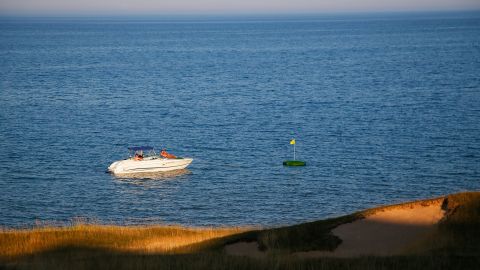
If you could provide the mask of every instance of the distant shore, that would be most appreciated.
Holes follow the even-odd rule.
[[[347,267],[357,260],[367,268],[397,267],[416,268],[435,269],[443,265],[468,268],[478,263],[480,252],[480,232],[480,192],[465,192],[436,198],[374,208],[335,218],[284,227],[263,229],[242,227],[216,228],[190,228],[178,226],[120,226],[81,224],[64,227],[42,227],[22,230],[16,229],[5,229],[0,232],[0,263],[8,267],[55,269],[86,269],[98,267],[105,269],[137,269],[154,268],[159,262],[166,268],[170,267],[182,269],[206,269],[227,266],[231,269],[269,268],[274,261],[287,269],[303,269],[308,265],[331,265],[335,269]]]

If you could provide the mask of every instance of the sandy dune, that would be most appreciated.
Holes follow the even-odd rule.
[[[295,254],[301,257],[316,257],[321,256],[350,257],[366,255],[390,255],[399,254],[404,251],[410,246],[433,231],[436,225],[444,215],[444,211],[441,208],[442,201],[438,200],[427,205],[417,204],[388,208],[374,213],[361,220],[339,226],[332,231],[332,233],[342,239],[342,243],[332,252],[320,251],[300,252]]]
[[[416,243],[435,229],[435,225],[443,218],[444,212],[441,207],[443,200],[433,200],[427,203],[413,203],[388,207],[373,211],[364,218],[350,223],[341,225],[334,229],[332,233],[342,239],[342,243],[332,252],[326,251],[320,251],[298,252],[292,255],[305,258],[312,257],[332,256],[335,257],[352,257],[366,255],[374,255],[378,256],[399,254],[409,249],[407,248]],[[259,251],[257,242],[239,242],[225,247],[226,253],[231,255],[255,257],[257,258],[265,256],[265,252]]]

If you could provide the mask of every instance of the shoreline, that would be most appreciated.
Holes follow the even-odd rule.
[[[419,203],[428,203],[443,200],[447,195],[443,195],[424,199],[419,199],[409,200],[402,202],[398,202],[391,204],[381,204],[360,210],[342,214],[328,215],[322,218],[318,218],[310,219],[300,222],[269,224],[254,223],[234,224],[220,224],[188,225],[180,223],[174,223],[164,222],[160,219],[148,218],[131,218],[120,221],[113,221],[103,220],[96,217],[92,218],[80,216],[67,220],[36,220],[32,223],[28,222],[14,225],[0,225],[0,232],[12,230],[29,230],[41,228],[62,228],[71,227],[77,225],[114,226],[123,227],[177,227],[197,229],[216,228],[249,228],[258,230],[261,229],[271,229],[285,227],[314,222],[321,220],[333,219],[352,214],[359,213],[366,215],[382,209],[391,209],[399,207],[405,207]],[[474,191],[458,192],[461,193],[480,192],[480,191]]]
[[[472,251],[468,239],[480,239],[477,227],[480,223],[478,212],[480,208],[480,191],[471,191],[432,198],[376,207],[338,217],[281,227],[260,228],[256,227],[189,227],[170,225],[142,225],[128,226],[85,224],[80,223],[64,227],[40,227],[28,229],[0,229],[0,263],[15,264],[39,260],[43,263],[62,261],[69,265],[81,258],[94,256],[98,262],[110,265],[109,258],[131,257],[133,261],[145,260],[145,256],[154,258],[166,256],[177,263],[177,256],[196,258],[202,254],[208,254],[217,260],[226,260],[233,263],[239,260],[269,261],[286,259],[293,262],[309,260],[323,260],[327,258],[342,260],[349,260],[367,255],[376,258],[397,258],[397,256],[439,256],[447,252],[447,258]],[[476,244],[474,254],[480,254],[480,245]],[[464,234],[470,234],[466,240],[462,238]],[[461,239],[452,242],[456,238]]]

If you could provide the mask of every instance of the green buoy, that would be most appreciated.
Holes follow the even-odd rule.
[[[283,165],[286,166],[306,166],[306,162],[298,160],[296,160],[296,151],[295,147],[296,143],[295,139],[292,139],[290,142],[290,144],[294,146],[294,159],[292,160],[287,160],[283,162]]]
[[[294,160],[286,160],[288,161],[284,161],[283,164],[285,166],[306,166],[306,162],[302,161]]]

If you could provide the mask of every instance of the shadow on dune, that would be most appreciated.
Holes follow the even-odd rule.
[[[472,256],[432,256],[428,255],[420,256],[361,257],[353,258],[333,258],[329,257],[302,259],[279,254],[260,259],[237,256],[229,256],[221,252],[205,252],[182,254],[143,254],[132,252],[122,252],[105,249],[97,249],[73,246],[65,247],[37,253],[6,264],[0,265],[4,269],[46,269],[50,270],[63,269],[76,270],[99,269],[113,269],[117,270],[130,269],[173,269],[177,270],[188,269],[213,270],[218,269],[303,269],[360,269],[365,270],[378,269],[476,269],[480,261],[478,257]]]
[[[168,253],[147,253],[133,250],[129,251],[116,250],[112,248],[92,248],[85,245],[62,245],[3,261],[3,268],[14,269],[192,269],[477,269],[480,264],[480,234],[478,229],[480,225],[480,192],[449,195],[449,200],[442,205],[446,213],[445,218],[436,226],[398,222],[372,221],[365,218],[372,214],[371,210],[364,211],[347,216],[278,228],[250,231],[212,239],[180,247]],[[344,245],[350,244],[335,235],[341,227],[357,225],[363,223],[363,227],[350,230],[352,241],[361,243],[359,250],[363,253],[354,255],[366,255],[373,250],[375,255],[351,257],[347,256],[330,257],[325,255],[340,251]],[[243,256],[231,256],[225,252],[225,246],[242,242],[256,242],[261,252],[265,252],[266,256],[260,259]],[[419,204],[409,203],[383,209],[407,209]],[[399,243],[390,251],[384,246],[393,242]],[[302,253],[310,254],[320,252],[314,256],[298,256]],[[422,206],[429,205],[421,202]]]

